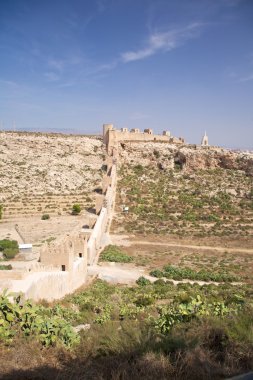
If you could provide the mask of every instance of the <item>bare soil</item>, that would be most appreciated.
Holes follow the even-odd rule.
[[[253,265],[253,256],[252,239],[240,242],[234,242],[230,240],[225,240],[222,245],[222,240],[213,238],[211,240],[207,238],[203,240],[185,239],[173,239],[157,236],[148,237],[145,241],[142,236],[112,235],[112,243],[121,246],[126,253],[134,258],[134,261],[137,266],[144,266],[148,271],[157,268],[161,268],[165,265],[173,265],[192,268],[198,270],[202,269],[219,271],[226,270],[240,276],[248,277],[248,281],[252,281]]]

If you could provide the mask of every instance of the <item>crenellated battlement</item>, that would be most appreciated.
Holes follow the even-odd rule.
[[[178,144],[182,144],[186,141],[182,138],[173,137],[169,131],[165,131],[161,134],[154,134],[152,129],[146,128],[143,132],[136,128],[132,128],[129,132],[128,128],[121,128],[121,130],[114,129],[113,124],[103,124],[103,141],[107,148],[108,153],[112,152],[113,149],[116,148],[118,143],[125,141],[143,142],[152,141],[173,143]]]

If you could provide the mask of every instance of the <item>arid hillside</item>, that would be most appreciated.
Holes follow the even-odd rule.
[[[3,206],[3,219],[14,218],[27,215],[33,215],[47,213],[57,215],[64,214],[69,211],[73,203],[77,202],[83,207],[91,207],[94,203],[94,189],[99,185],[101,178],[101,169],[103,157],[103,151],[101,139],[94,137],[54,134],[0,132],[0,202]]]
[[[131,142],[126,142],[119,145],[119,151],[122,162],[132,164],[140,164],[144,166],[157,166],[161,169],[184,169],[184,172],[189,172],[201,169],[217,169],[215,168],[240,170],[244,171],[247,176],[253,177],[253,152],[234,151],[217,147],[203,147],[195,145],[180,145],[155,142],[145,142],[141,143]]]
[[[253,164],[253,154],[238,153],[216,148],[179,147],[166,144],[152,143],[139,144],[133,143],[126,143],[120,148],[121,166],[119,171],[118,194],[115,220],[113,226],[115,232],[141,234],[148,235],[153,234],[166,236],[207,238],[216,237],[222,238],[226,237],[236,239],[244,237],[247,241],[253,233],[253,180],[252,176]],[[122,213],[123,205],[129,207],[129,213]]]

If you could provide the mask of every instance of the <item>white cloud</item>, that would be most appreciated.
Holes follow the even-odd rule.
[[[47,72],[45,73],[44,74],[44,75],[47,80],[47,81],[51,82],[55,82],[59,80],[60,79],[59,75],[55,74],[57,73],[51,72]]]
[[[49,59],[48,64],[48,65],[54,69],[59,70],[57,71],[62,71],[63,67],[64,67],[65,63],[63,60],[51,59]]]
[[[150,36],[146,47],[142,49],[135,51],[129,51],[121,54],[121,60],[125,63],[129,62],[143,59],[162,51],[169,51],[174,49],[178,46],[186,41],[186,40],[191,39],[199,35],[200,30],[203,25],[202,23],[193,23],[183,28],[179,28],[171,30],[161,33],[155,33]]]

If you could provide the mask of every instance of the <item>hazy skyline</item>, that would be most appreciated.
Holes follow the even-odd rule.
[[[156,0],[99,0],[95,1],[1,0],[0,5],[0,118],[1,128],[12,129],[14,120],[18,129],[62,132],[66,131],[80,133],[100,133],[103,123],[112,123],[117,127],[142,128],[149,127],[158,132],[166,129],[176,136],[183,136],[188,142],[199,143],[206,129],[211,144],[233,147],[247,147],[253,149],[253,2],[249,0]]]

